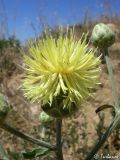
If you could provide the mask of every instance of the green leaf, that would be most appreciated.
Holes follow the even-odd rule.
[[[103,105],[99,107],[96,109],[96,113],[97,113],[105,109],[110,108],[114,109],[114,106],[106,104],[104,105]]]
[[[50,149],[46,148],[41,148],[43,147],[39,148],[35,148],[31,151],[27,152],[22,152],[23,157],[27,159],[30,159],[38,157],[44,156],[48,154],[49,151],[50,153]]]
[[[2,160],[9,160],[8,156],[2,145],[0,143],[0,158],[2,158]]]

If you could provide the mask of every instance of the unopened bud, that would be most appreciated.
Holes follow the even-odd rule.
[[[91,39],[92,42],[95,46],[101,48],[99,49],[103,48],[107,48],[111,46],[115,41],[115,35],[113,31],[106,25],[102,23],[100,23],[96,25],[95,26],[93,29]]]
[[[43,111],[40,113],[40,114],[39,118],[40,122],[44,124],[44,123],[48,123],[53,121],[53,117],[50,116]]]

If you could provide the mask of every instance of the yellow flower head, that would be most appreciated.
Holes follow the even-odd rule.
[[[74,32],[71,28],[69,35],[63,36],[61,30],[59,36],[57,40],[51,35],[46,34],[45,38],[41,39],[35,44],[30,44],[29,55],[25,55],[25,63],[26,77],[23,83],[23,87],[25,94],[25,96],[29,98],[32,102],[36,101],[38,102],[42,101],[43,106],[44,105],[49,103],[51,107],[54,100],[58,97],[60,97],[60,99],[63,103],[62,108],[70,108],[72,103],[79,105],[82,101],[87,99],[91,94],[91,89],[96,87],[99,82],[99,78],[100,69],[98,66],[100,63],[99,56],[98,58],[94,56],[95,50],[93,49],[89,49],[86,43],[86,36],[82,36],[82,37],[78,42],[74,38]],[[55,106],[58,107],[60,106]]]

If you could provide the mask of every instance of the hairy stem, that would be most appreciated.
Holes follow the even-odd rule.
[[[56,149],[57,160],[64,160],[62,150],[61,136],[62,120],[60,119],[56,119],[56,147],[57,151]]]
[[[105,132],[101,137],[97,144],[96,144],[92,150],[88,155],[86,158],[86,160],[91,160],[97,152],[103,145],[106,141],[107,139],[115,128],[117,127],[120,122],[120,118],[119,103],[119,99],[118,95],[116,82],[114,76],[112,67],[111,63],[109,59],[108,49],[107,48],[103,50],[103,52],[104,56],[108,71],[111,84],[112,88],[112,93],[114,100],[115,104],[116,114],[113,120],[108,128]]]
[[[107,67],[109,75],[110,81],[111,81],[112,93],[114,100],[115,104],[115,108],[118,109],[119,107],[119,99],[117,87],[116,81],[113,73],[112,65],[110,61],[109,56],[108,49],[104,49],[104,54],[105,60]]]
[[[16,135],[16,136],[21,138],[25,140],[33,143],[44,147],[48,148],[52,150],[55,150],[56,148],[56,146],[54,145],[52,145],[44,141],[36,139],[32,137],[17,130],[9,125],[5,123],[0,127],[3,129],[11,133],[12,134]]]

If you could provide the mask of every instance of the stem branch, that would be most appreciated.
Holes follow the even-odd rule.
[[[91,160],[97,152],[102,146],[105,142],[110,134],[111,133],[109,133],[113,124],[113,122],[112,122],[106,131],[102,136],[97,143],[92,149],[92,150],[87,156],[85,160]]]
[[[115,105],[116,110],[118,107],[119,109],[119,99],[117,87],[116,81],[113,73],[112,65],[110,61],[109,56],[108,49],[106,49],[108,48],[104,49],[104,55],[107,67],[109,75],[110,81],[111,81],[112,93],[114,99]]]
[[[120,113],[118,109],[119,109],[119,98],[117,90],[117,86],[114,76],[112,67],[111,63],[109,59],[108,48],[107,48],[103,50],[103,52],[106,63],[108,71],[111,84],[112,88],[112,93],[114,100],[115,104],[116,114],[113,120],[108,128],[102,136],[98,142],[94,147],[90,153],[88,155],[85,160],[91,160],[97,152],[102,146],[105,142],[112,132],[117,126],[120,122]]]
[[[30,136],[19,131],[5,123],[0,127],[3,129],[11,133],[12,134],[16,135],[16,136],[21,138],[25,140],[33,143],[44,147],[48,148],[52,150],[55,150],[57,148],[55,146],[48,143],[44,141],[36,139]]]

